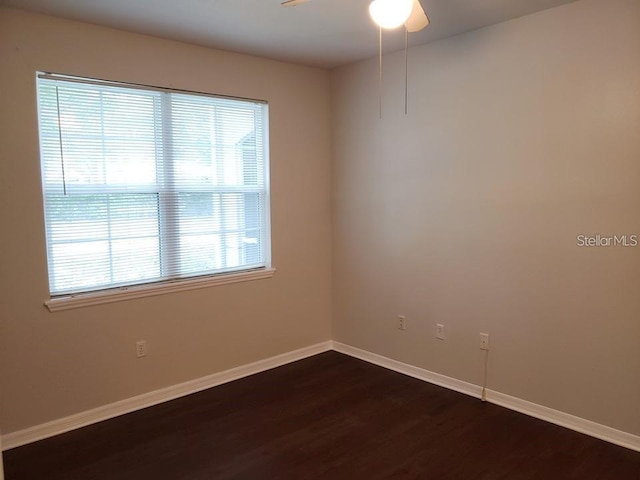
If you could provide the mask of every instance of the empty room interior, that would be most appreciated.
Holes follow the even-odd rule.
[[[640,480],[640,0],[183,0],[56,0],[0,0],[0,445],[0,479],[552,479]]]

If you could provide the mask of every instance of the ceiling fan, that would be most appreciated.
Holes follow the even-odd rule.
[[[408,32],[417,32],[429,25],[429,19],[424,10],[419,0],[373,0],[369,6],[369,12],[373,20],[380,28],[389,29],[397,28],[403,24]],[[286,0],[280,3],[284,7],[294,7],[310,1],[311,0]]]
[[[419,0],[373,0],[369,5],[369,12],[372,19],[379,27],[379,115],[382,119],[382,91],[383,83],[382,52],[382,33],[383,29],[394,29],[399,27],[404,24],[405,30],[405,97],[404,106],[405,116],[408,112],[408,53],[409,41],[408,34],[419,31],[425,28],[429,25],[430,21]],[[294,7],[301,4],[309,2],[311,0],[286,0],[281,2],[281,5],[285,7]]]

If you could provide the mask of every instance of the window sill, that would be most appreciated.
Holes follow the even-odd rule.
[[[273,267],[268,269],[225,274],[203,278],[182,280],[169,283],[150,285],[133,286],[111,291],[95,292],[55,298],[49,300],[44,303],[50,312],[54,312],[128,300],[177,292],[248,281],[270,278],[277,272]]]

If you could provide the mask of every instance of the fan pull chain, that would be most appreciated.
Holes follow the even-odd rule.
[[[65,196],[67,195],[66,180],[64,160],[63,146],[62,137],[62,132],[60,112],[59,88],[56,84],[56,98],[57,112],[57,116],[59,135],[60,154],[61,160],[62,179],[63,183],[63,192]]]
[[[409,31],[405,29],[405,92],[404,99],[405,103],[404,108],[405,106],[405,116],[408,112],[408,35]]]
[[[382,27],[379,27],[379,118],[382,119],[382,101],[383,79],[383,73],[382,42]]]

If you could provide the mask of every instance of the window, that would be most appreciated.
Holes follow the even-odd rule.
[[[263,102],[47,74],[38,74],[38,93],[41,154],[50,292],[53,297],[144,284],[270,268],[268,166],[268,106]]]

